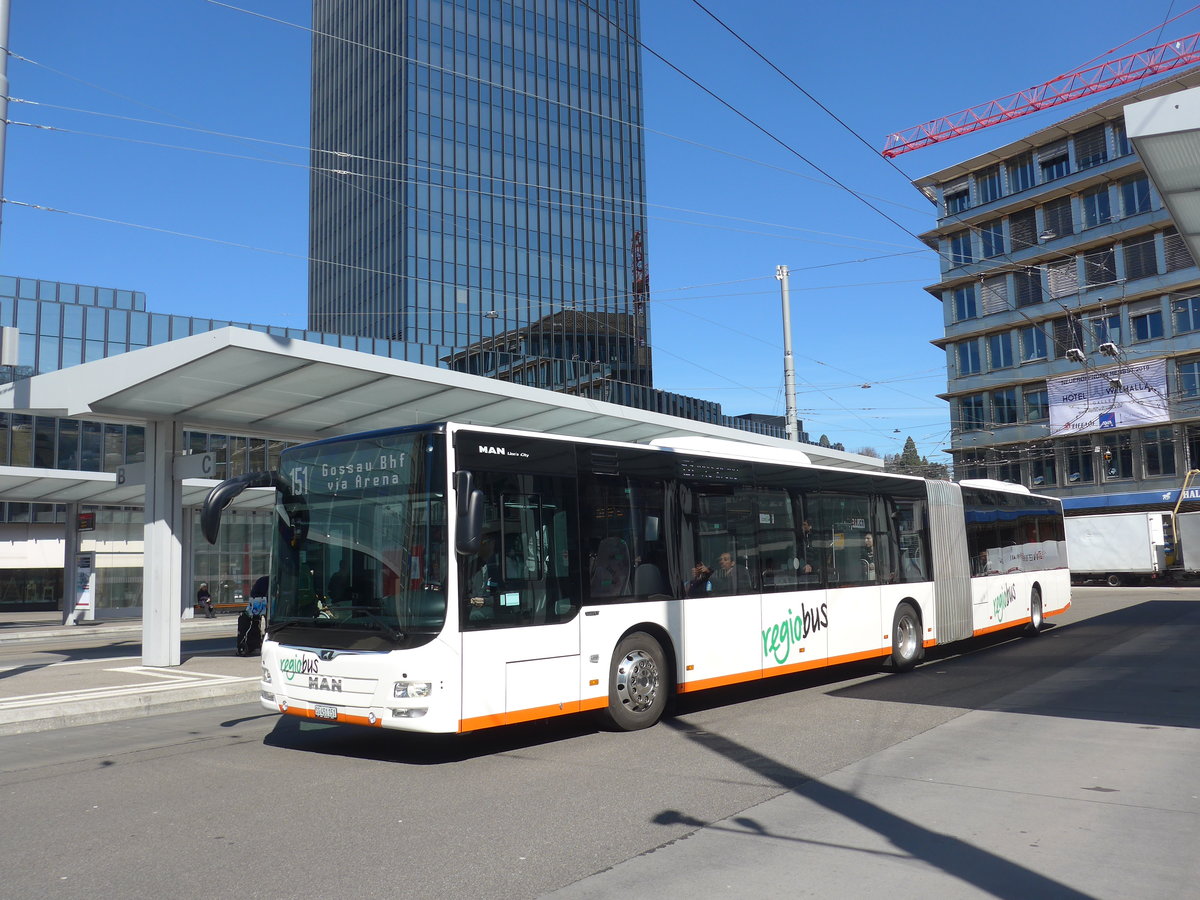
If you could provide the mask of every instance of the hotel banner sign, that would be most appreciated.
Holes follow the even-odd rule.
[[[1047,381],[1050,428],[1052,437],[1145,425],[1169,421],[1167,397],[1166,359],[1157,359],[1144,362],[1112,366]]]

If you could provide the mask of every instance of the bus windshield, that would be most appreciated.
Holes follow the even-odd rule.
[[[443,434],[422,430],[379,433],[300,446],[285,451],[281,460],[281,487],[277,494],[273,568],[275,582],[267,632],[282,642],[306,640],[295,629],[320,628],[342,646],[407,647],[440,631],[446,616],[445,585],[447,566],[445,443]]]

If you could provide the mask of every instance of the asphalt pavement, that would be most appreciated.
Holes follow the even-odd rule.
[[[180,667],[143,667],[141,655],[142,620],[118,618],[63,626],[61,613],[0,613],[0,735],[33,732],[183,710],[253,701],[257,698],[260,666],[258,656],[240,657],[235,654],[237,616],[225,614],[213,619],[184,619],[181,624],[182,646]]]
[[[1200,669],[1194,659],[1200,636],[1200,590],[1146,593],[1159,619],[1147,622],[1131,610],[1090,622],[1110,636],[1105,650],[1064,670],[1049,670],[942,724],[820,777],[788,769],[730,737],[697,733],[694,738],[779,784],[779,795],[720,821],[701,821],[684,809],[663,812],[663,822],[695,826],[684,836],[545,895],[563,900],[648,894],[662,897],[788,895],[820,897],[863,896],[969,898],[1172,898],[1192,895],[1200,878],[1200,797],[1194,774],[1200,755]],[[184,621],[184,662],[176,668],[141,667],[139,621],[121,620],[63,628],[55,614],[0,614],[0,734],[12,734],[170,711],[251,701],[257,693],[259,659],[234,655],[235,617]],[[1075,589],[1076,603],[1087,602],[1088,591],[1105,589]],[[685,727],[668,718],[659,728]],[[1055,641],[1052,629],[1038,641]],[[792,723],[803,741],[803,723]]]

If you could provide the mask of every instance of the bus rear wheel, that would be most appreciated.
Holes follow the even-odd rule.
[[[625,731],[639,730],[654,725],[661,717],[666,708],[669,692],[668,673],[663,650],[657,640],[645,633],[636,632],[626,636],[615,649],[610,670],[609,683],[609,697],[606,718],[615,729]]]
[[[890,659],[894,671],[905,672],[913,669],[921,657],[923,650],[921,638],[920,619],[916,610],[909,602],[902,602],[897,606],[892,625],[892,651]]]
[[[1026,629],[1028,634],[1032,636],[1040,633],[1044,624],[1044,614],[1043,610],[1042,599],[1039,588],[1033,587],[1031,597],[1031,604],[1030,621]]]

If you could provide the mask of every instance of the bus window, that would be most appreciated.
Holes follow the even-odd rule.
[[[594,602],[620,598],[662,598],[670,595],[667,578],[662,482],[649,478],[591,474],[585,483],[583,493],[584,520],[582,541],[588,559],[587,580],[590,600]]]
[[[760,566],[759,579],[764,592],[795,590],[814,582],[814,567],[808,563],[797,541],[797,531],[791,498],[785,489],[759,489],[757,496],[757,547]]]
[[[896,499],[894,503],[893,519],[896,525],[899,546],[898,581],[909,583],[926,581],[930,580],[926,547],[925,505],[923,501],[908,499]]]
[[[757,592],[757,574],[759,559],[755,519],[756,501],[754,489],[722,485],[698,486],[695,490],[698,513],[695,529],[700,552],[698,560],[712,570],[711,593],[735,595]]]
[[[868,538],[868,525],[872,523],[869,498],[864,495],[818,494],[810,497],[809,510],[813,531],[817,536],[814,543],[822,552],[827,581],[830,587],[875,584],[877,561],[874,548],[874,535]]]
[[[483,534],[478,554],[460,561],[463,628],[484,628],[543,624],[564,621],[576,614],[580,602],[579,587],[572,561],[575,557],[573,481],[558,477],[485,472],[476,474],[476,485],[485,495]]]

